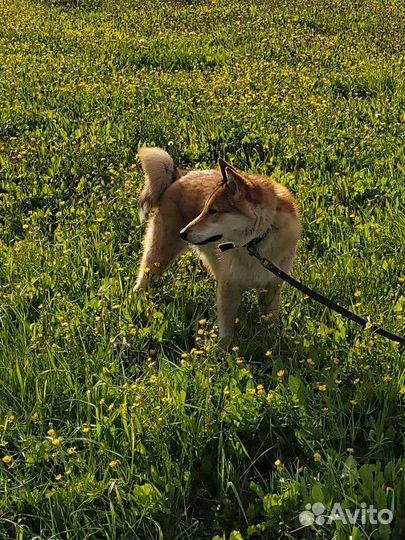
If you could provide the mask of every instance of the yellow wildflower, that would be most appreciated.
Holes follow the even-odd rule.
[[[257,394],[258,396],[262,396],[266,394],[265,393],[264,386],[261,384],[260,383],[257,387]]]

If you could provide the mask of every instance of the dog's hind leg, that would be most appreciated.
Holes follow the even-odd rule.
[[[167,268],[181,253],[187,247],[187,243],[180,238],[179,232],[184,226],[181,220],[172,215],[169,220],[165,218],[164,212],[158,211],[150,220],[147,230],[144,243],[144,250],[139,268],[137,281],[135,286],[135,290],[139,290],[147,288],[152,279],[162,274]]]

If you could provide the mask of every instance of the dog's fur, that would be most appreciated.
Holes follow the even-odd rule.
[[[290,272],[295,258],[296,246],[301,234],[301,222],[294,200],[288,189],[268,177],[243,174],[223,160],[219,160],[220,170],[209,170],[183,171],[176,168],[170,155],[160,148],[140,148],[139,155],[145,174],[145,185],[140,196],[141,213],[146,214],[151,210],[156,210],[148,225],[137,283],[136,290],[145,289],[153,278],[161,273],[187,248],[187,241],[196,247],[204,263],[217,279],[217,301],[220,337],[232,336],[242,291],[253,288],[258,289],[262,312],[278,316],[281,281],[268,271],[242,247],[221,253],[217,247],[219,243],[229,241],[241,246],[269,231],[259,246],[261,253],[286,272]]]

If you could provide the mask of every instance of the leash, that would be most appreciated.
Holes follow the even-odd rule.
[[[338,313],[344,317],[358,324],[364,328],[367,327],[375,333],[380,335],[405,347],[405,337],[399,336],[363,318],[317,292],[295,279],[274,264],[269,260],[261,255],[258,249],[258,244],[268,235],[268,230],[262,237],[257,237],[240,247],[246,247],[249,255],[255,257],[261,264],[265,268],[284,281],[288,283],[301,292],[310,297],[319,303]],[[238,247],[233,242],[229,242],[218,245],[222,252]]]

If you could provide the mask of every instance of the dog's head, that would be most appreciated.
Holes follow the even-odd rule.
[[[181,237],[192,244],[201,245],[223,241],[233,242],[238,245],[242,245],[250,240],[254,234],[254,230],[257,219],[255,208],[258,202],[258,195],[257,190],[250,180],[220,158],[219,163],[223,178],[221,183],[208,198],[201,213],[180,232]]]

